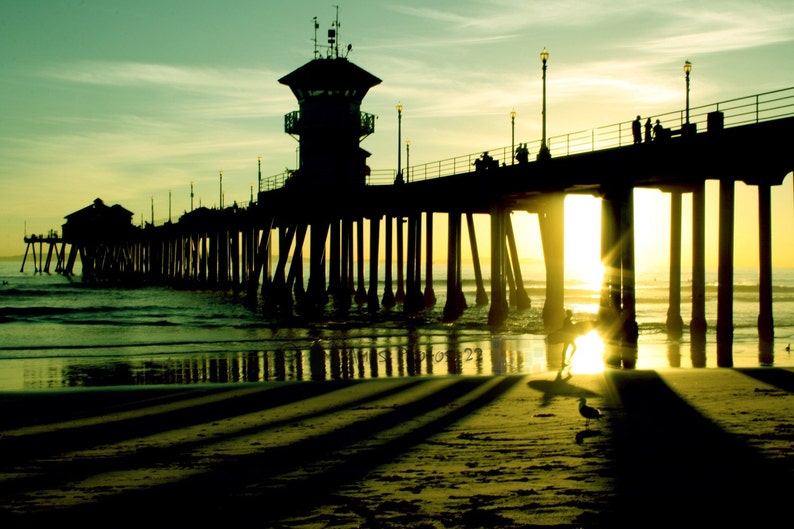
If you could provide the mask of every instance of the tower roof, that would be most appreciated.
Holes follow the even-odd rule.
[[[279,82],[288,86],[298,95],[298,91],[313,90],[332,91],[356,89],[362,98],[368,89],[380,83],[380,79],[344,58],[320,58],[309,62],[281,78]]]

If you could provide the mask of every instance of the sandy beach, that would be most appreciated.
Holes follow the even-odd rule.
[[[788,527],[790,486],[794,471],[794,370],[787,368],[611,370],[601,374],[573,375],[450,376],[387,378],[371,380],[93,389],[0,393],[0,522],[3,527],[33,527],[51,523],[97,527],[144,526],[232,526],[314,528],[339,527],[403,528],[592,527],[737,527]],[[580,396],[604,415],[586,426],[576,407]]]

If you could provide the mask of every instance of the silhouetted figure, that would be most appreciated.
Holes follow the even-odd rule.
[[[480,158],[475,160],[473,163],[476,171],[481,171],[490,169],[494,169],[498,168],[498,162],[491,157],[487,151],[482,154]]]
[[[515,157],[519,164],[528,163],[529,151],[526,144],[525,144],[520,144],[516,151]]]
[[[654,141],[663,141],[669,139],[671,135],[670,129],[667,129],[662,126],[659,119],[657,119],[653,128]]]
[[[652,127],[651,118],[647,118],[647,119],[644,126],[645,134],[645,142],[651,142],[652,140]]]
[[[572,310],[566,310],[565,316],[561,330],[564,335],[562,354],[562,361],[561,368],[564,368],[570,365],[574,354],[576,350],[575,337],[576,339],[576,333],[574,325],[572,321]],[[571,352],[569,358],[567,355],[567,351],[570,346]]]
[[[637,115],[636,119],[632,123],[632,130],[633,134],[634,144],[638,144],[642,142],[642,132],[641,116]]]

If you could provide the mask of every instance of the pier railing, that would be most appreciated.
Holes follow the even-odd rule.
[[[794,116],[794,87],[782,89],[689,108],[689,122],[696,125],[698,131],[707,131],[709,113],[722,112],[724,128],[755,123]],[[552,157],[560,157],[633,144],[632,119],[614,124],[549,137],[547,141]],[[403,176],[406,182],[431,179],[463,173],[474,170],[474,163],[485,151],[502,166],[513,163],[513,145],[508,145],[426,163],[413,165],[404,169]],[[658,119],[663,127],[678,130],[686,123],[686,108],[651,116],[652,124]],[[394,183],[396,170],[372,170],[367,180],[367,185],[385,185]],[[289,170],[263,179],[260,191],[267,191],[282,187],[290,175]],[[515,144],[526,143],[530,153],[530,160],[534,159],[540,149],[542,139],[531,141],[520,140]]]

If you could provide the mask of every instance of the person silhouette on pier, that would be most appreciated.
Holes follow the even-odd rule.
[[[662,141],[667,139],[667,130],[661,124],[659,119],[657,119],[653,128],[654,141]]]
[[[516,154],[515,157],[519,164],[523,164],[528,162],[529,150],[526,144],[519,144],[519,146],[516,150]]]
[[[649,117],[646,121],[644,126],[645,134],[645,138],[644,138],[646,143],[652,141],[652,127],[651,118]]]
[[[484,151],[480,158],[476,159],[473,163],[476,171],[482,171],[494,168],[498,168],[498,163],[489,155],[488,151]]]
[[[632,130],[633,134],[634,144],[638,144],[642,142],[642,131],[641,116],[637,115],[636,119],[632,123]]]

